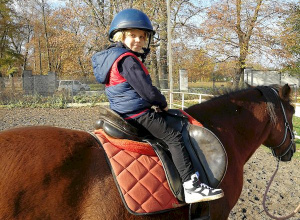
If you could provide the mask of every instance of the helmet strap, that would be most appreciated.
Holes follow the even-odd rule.
[[[149,38],[147,48],[143,48],[144,52],[144,53],[141,54],[142,62],[144,63],[145,60],[147,56],[150,52],[150,46],[152,34],[150,32],[149,35],[148,40]]]
[[[143,48],[145,47],[141,48],[143,49],[143,52],[142,53],[138,52],[131,51],[136,55],[136,56],[141,57],[143,64],[147,56],[150,52],[150,44],[151,40],[149,37],[149,40],[147,48]],[[108,47],[108,48],[115,47],[124,47],[130,50],[131,49],[127,47],[124,43],[120,42],[115,42]]]
[[[142,62],[144,63],[145,60],[147,56],[150,52],[150,48],[149,47],[147,48],[143,48],[144,52],[145,53],[141,53]]]

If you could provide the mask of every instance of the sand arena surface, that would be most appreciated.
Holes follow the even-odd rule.
[[[255,220],[266,220],[270,219],[264,211],[262,206],[263,196],[266,186],[276,168],[276,160],[268,149],[260,147],[246,164],[244,168],[244,184],[242,193],[238,202],[232,211],[229,217],[230,220],[240,220],[244,219]],[[88,131],[94,131],[93,126],[98,114],[98,107],[81,107],[79,108],[57,109],[6,109],[0,108],[0,131],[10,128],[33,125],[48,125]],[[276,216],[285,216],[293,212],[300,202],[300,160],[293,160],[290,162],[280,163],[280,168],[269,191],[266,204],[270,213]],[[300,213],[297,213],[291,220],[300,220]]]

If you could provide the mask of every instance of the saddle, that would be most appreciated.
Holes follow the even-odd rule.
[[[110,142],[119,149],[115,150],[113,154],[120,150],[130,151],[130,157],[135,157],[141,154],[147,155],[152,158],[153,156],[158,158],[158,162],[163,169],[167,184],[164,188],[168,188],[177,200],[171,199],[168,207],[164,210],[167,210],[185,205],[184,200],[184,193],[180,176],[172,160],[166,144],[162,141],[155,138],[149,134],[142,133],[126,121],[113,111],[104,107],[100,107],[100,111],[99,120],[97,120],[95,125],[96,131],[94,132],[102,137],[102,146],[103,144],[103,138]],[[183,137],[184,143],[189,153],[193,166],[200,174],[200,180],[210,186],[215,188],[218,187],[224,176],[227,168],[227,156],[224,147],[218,138],[209,130],[204,127],[185,112],[180,110],[171,109],[162,114],[169,126],[176,130],[181,132]],[[117,168],[113,168],[112,157],[108,155],[108,160],[113,173],[119,190],[126,207],[132,214],[146,213],[150,213],[144,210],[140,211],[128,209],[128,202],[124,196],[124,190],[120,189],[116,176]],[[107,154],[108,148],[104,147]],[[137,148],[132,146],[137,144]],[[126,148],[131,145],[130,149]],[[109,149],[112,150],[112,146]],[[157,209],[160,211],[163,209]]]

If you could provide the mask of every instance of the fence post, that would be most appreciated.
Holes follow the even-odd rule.
[[[172,110],[173,106],[173,93],[170,89],[169,93],[170,91],[169,95],[170,93],[169,99],[170,97],[169,105]]]
[[[170,0],[167,0],[167,45],[168,59],[169,73],[169,77],[170,101],[170,106],[172,109],[173,99],[173,82],[172,63],[172,48],[171,43],[172,39],[171,26],[171,18],[170,13],[171,11]]]
[[[199,103],[202,103],[202,95],[200,93],[199,98]]]
[[[182,111],[184,108],[184,93],[182,93]]]

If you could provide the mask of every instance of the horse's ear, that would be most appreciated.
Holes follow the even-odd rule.
[[[280,88],[279,93],[280,97],[284,100],[289,101],[290,99],[291,89],[289,85],[287,84],[284,85],[284,86]]]

